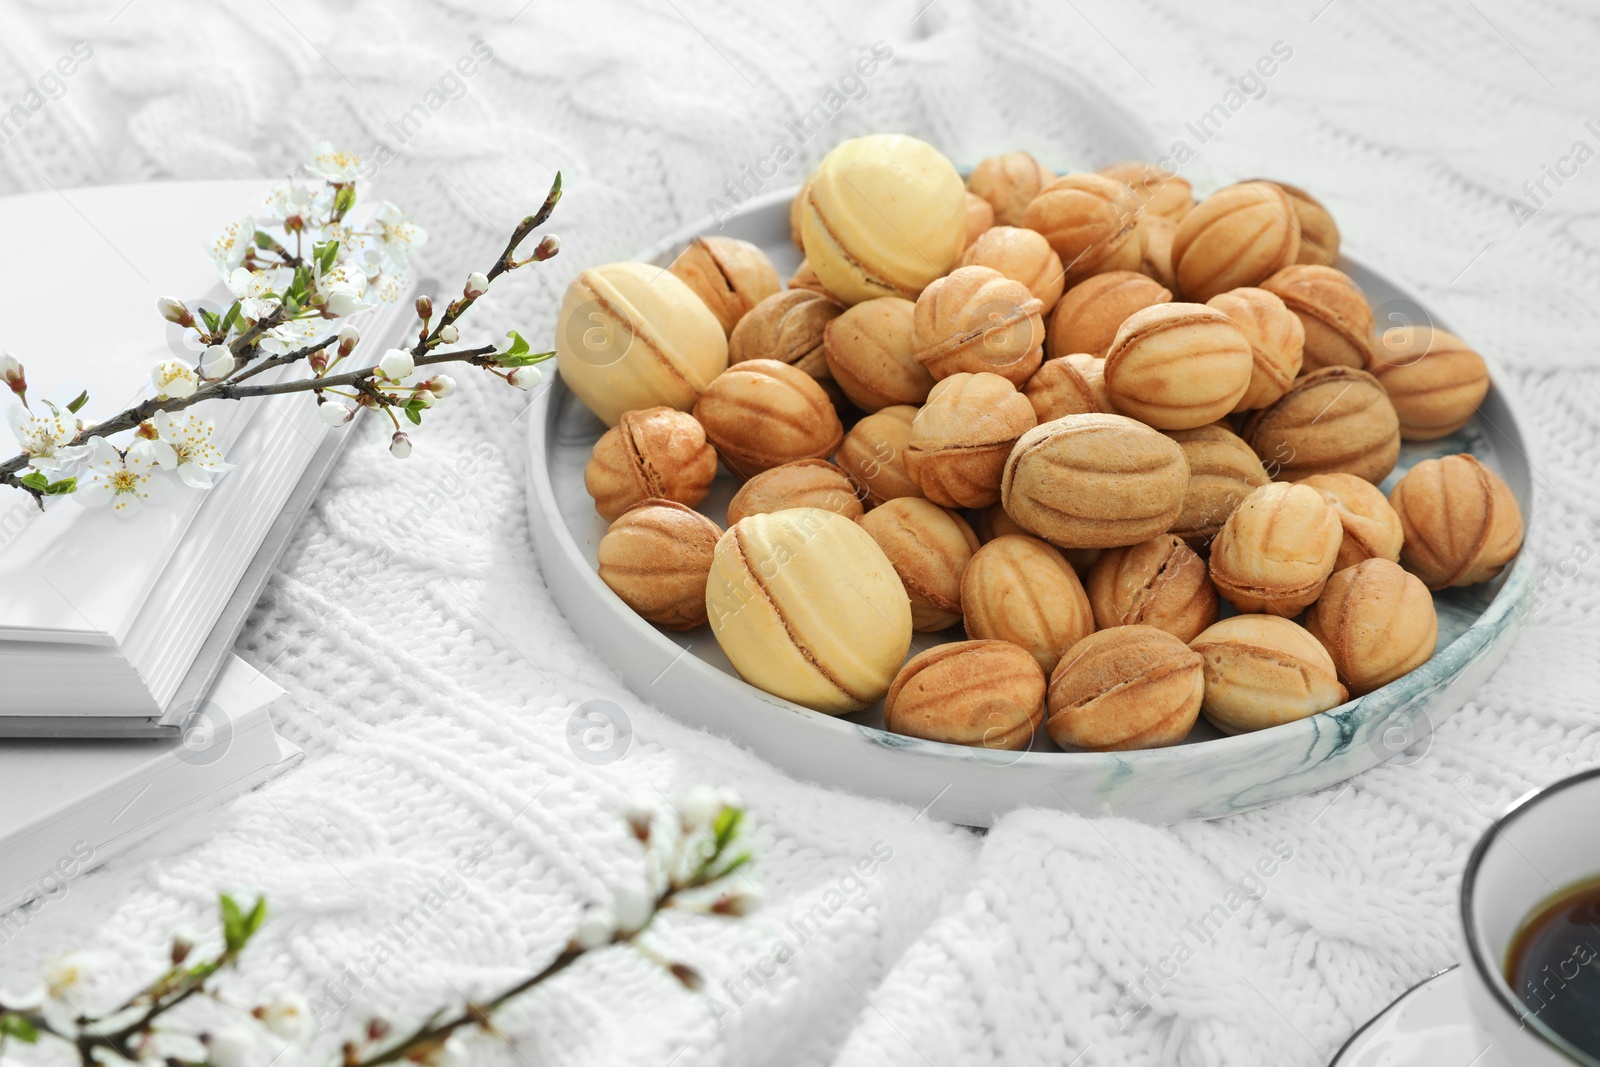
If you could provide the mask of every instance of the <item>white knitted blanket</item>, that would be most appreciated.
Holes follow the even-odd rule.
[[[1490,816],[1522,791],[1595,762],[1600,678],[1597,316],[1600,299],[1600,18],[1591,5],[1555,0],[1302,0],[1284,5],[944,0],[760,5],[724,0],[425,0],[227,5],[190,0],[9,0],[0,7],[0,105],[9,108],[80,38],[94,54],[0,146],[0,189],[10,192],[127,181],[283,174],[320,138],[391,155],[377,181],[429,229],[428,267],[457,284],[538,201],[557,167],[566,175],[559,259],[512,280],[476,321],[548,338],[564,282],[580,267],[624,257],[697,216],[787,139],[797,157],[764,186],[795,182],[837,139],[869,131],[909,131],[968,164],[995,150],[1026,147],[1060,169],[1189,146],[1185,171],[1204,183],[1267,173],[1309,187],[1334,209],[1352,250],[1420,293],[1498,365],[1535,423],[1538,505],[1530,547],[1549,566],[1543,608],[1476,701],[1440,727],[1425,755],[1371,771],[1343,787],[1223,821],[1162,828],[1034,811],[1011,815],[982,837],[901,808],[793,782],[728,742],[679,727],[625,689],[569,629],[543,589],[523,512],[524,396],[476,378],[431,417],[410,460],[394,462],[369,424],[325,490],[240,640],[240,652],[293,694],[279,727],[309,755],[292,774],[77,881],[0,950],[0,988],[20,985],[54,949],[94,948],[114,956],[121,981],[156,971],[174,925],[208,928],[217,891],[267,892],[274,914],[237,983],[237,1000],[289,988],[352,1001],[321,1039],[376,1012],[400,1019],[507,984],[557,953],[583,906],[640,873],[614,808],[628,795],[708,781],[737,788],[752,808],[768,905],[749,920],[666,923],[655,945],[707,974],[710,996],[695,996],[637,953],[613,949],[581,964],[506,1019],[518,1050],[485,1042],[470,1062],[634,1065],[879,1064],[1316,1065],[1402,989],[1456,959],[1453,902],[1464,855]],[[634,734],[623,759],[594,767],[569,752],[568,716],[590,698],[626,708]],[[869,79],[849,80],[856,57],[882,40],[894,53]],[[399,940],[392,925],[433,893],[428,922]],[[455,66],[480,39],[493,53],[467,78]],[[1265,77],[1256,66],[1278,41],[1293,53]],[[81,287],[92,293],[100,248],[86,248]],[[468,878],[452,865],[473,850],[488,856]],[[821,103],[829,121],[788,126]]]

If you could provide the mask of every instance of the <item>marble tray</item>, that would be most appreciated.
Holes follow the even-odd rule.
[[[1416,759],[1427,749],[1433,728],[1465,703],[1502,658],[1531,605],[1537,566],[1526,551],[1492,583],[1435,595],[1441,633],[1432,660],[1400,680],[1328,712],[1256,733],[1226,737],[1201,720],[1187,741],[1172,748],[1111,754],[1060,751],[1041,730],[1031,751],[1002,752],[923,741],[883,731],[881,704],[858,715],[834,718],[764,693],[738,678],[707,627],[671,634],[641,620],[598,579],[595,549],[606,528],[583,487],[583,467],[604,426],[556,379],[535,401],[530,414],[527,501],[546,585],[575,629],[646,701],[687,723],[726,736],[801,779],[903,802],[944,820],[984,827],[1009,810],[1032,807],[1129,816],[1160,823],[1228,815],[1329,786],[1391,758]],[[1528,443],[1499,378],[1475,419],[1459,433],[1442,441],[1405,445],[1385,491],[1410,465],[1432,456],[1468,451],[1503,475],[1529,519],[1533,513]],[[791,188],[754,200],[718,230],[710,219],[673,235],[638,258],[665,265],[695,234],[714,233],[748,240],[765,249],[786,278],[800,259],[788,236]],[[1347,255],[1340,266],[1362,286],[1382,322],[1441,322],[1385,278]],[[722,472],[701,510],[720,523],[737,482]],[[917,634],[910,653],[962,637],[959,627],[942,634]]]

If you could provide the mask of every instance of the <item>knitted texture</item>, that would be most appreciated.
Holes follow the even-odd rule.
[[[185,0],[7,2],[0,42],[0,103],[9,108],[79,38],[94,54],[0,149],[0,190],[286,173],[322,137],[364,152],[387,146],[377,191],[411,209],[430,233],[425,265],[451,293],[563,170],[562,256],[502,283],[473,315],[472,343],[517,329],[548,338],[562,287],[582,267],[625,257],[698,216],[786,139],[795,155],[764,188],[794,183],[841,137],[893,129],[927,138],[965,165],[999,149],[1028,148],[1058,170],[1192,148],[1182,169],[1203,187],[1264,173],[1308,187],[1333,209],[1350,250],[1416,292],[1496,363],[1536,439],[1537,511],[1528,548],[1549,566],[1540,609],[1502,667],[1426,747],[1340,787],[1221,821],[1162,828],[1037,810],[1004,817],[987,836],[941,825],[914,809],[825,791],[779,774],[732,743],[681,727],[629,692],[573,634],[544,591],[523,510],[525,395],[475,373],[430,415],[409,461],[389,458],[377,418],[366,420],[245,628],[238,651],[291,692],[278,727],[308,753],[296,771],[77,880],[2,947],[0,989],[30,983],[51,951],[88,947],[108,955],[113,985],[156,972],[174,926],[208,930],[216,892],[268,893],[274,914],[233,984],[235,1001],[342,982],[349,1004],[318,1037],[325,1051],[374,1012],[400,1021],[510,983],[559,952],[582,908],[640,873],[616,807],[704,780],[738,789],[751,805],[767,907],[749,919],[664,921],[654,947],[707,975],[709,1000],[628,949],[597,953],[505,1018],[518,1050],[482,1041],[471,1063],[696,1064],[1322,1064],[1352,1030],[1407,986],[1456,960],[1454,897],[1467,850],[1490,818],[1520,792],[1597,762],[1593,693],[1600,691],[1600,506],[1593,489],[1600,388],[1594,340],[1600,303],[1600,162],[1561,163],[1579,139],[1600,149],[1600,16],[1580,4],[1335,1],[1285,5],[944,0],[774,5],[702,0],[481,5],[430,0],[224,5]],[[631,746],[617,762],[594,767],[571,754],[568,720],[588,700],[612,701],[631,719]],[[824,101],[879,39],[894,55],[806,138],[785,125]],[[1280,41],[1292,49],[1202,141],[1190,128]],[[348,976],[430,892],[442,902],[384,963]],[[494,53],[470,78],[451,72],[481,39]],[[490,855],[469,878],[452,867],[473,850]]]

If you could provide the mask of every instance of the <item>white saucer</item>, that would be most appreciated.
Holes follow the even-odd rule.
[[[1497,1051],[1474,1031],[1461,967],[1454,966],[1413,987],[1354,1034],[1335,1057],[1329,1067],[1510,1067]]]

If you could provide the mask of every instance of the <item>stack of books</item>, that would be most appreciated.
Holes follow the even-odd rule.
[[[44,739],[0,741],[0,948],[12,938],[37,909],[64,895],[76,878],[154,832],[189,815],[199,813],[289,767],[300,754],[297,748],[277,736],[268,713],[284,691],[236,656],[228,656],[210,693],[177,740]]]
[[[290,761],[296,752],[276,738],[267,711],[278,690],[230,651],[237,634],[350,431],[323,425],[310,395],[301,393],[240,402],[214,400],[190,409],[211,419],[230,470],[209,491],[180,486],[165,501],[126,516],[64,500],[41,511],[25,492],[0,486],[0,873],[0,910],[47,882],[59,863],[85,849],[95,862],[167,813],[192,809],[235,792]],[[0,230],[17,254],[0,263],[0,344],[26,366],[29,402],[64,404],[88,390],[80,417],[94,423],[150,396],[150,370],[163,358],[197,358],[181,330],[156,314],[156,298],[165,294],[220,310],[233,301],[203,247],[226,222],[260,210],[268,182],[228,180],[53,191],[0,199]],[[404,300],[358,316],[364,351],[381,352],[410,318]]]

